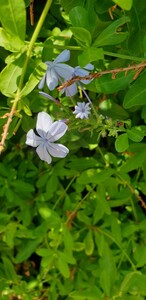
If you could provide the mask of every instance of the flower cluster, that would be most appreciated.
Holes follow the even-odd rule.
[[[69,149],[63,145],[54,143],[64,135],[68,128],[64,121],[57,121],[53,122],[51,116],[45,112],[40,112],[37,117],[36,130],[37,134],[35,134],[34,130],[30,129],[27,134],[26,143],[28,145],[36,148],[36,151],[41,160],[46,161],[49,165],[52,161],[52,157],[56,157],[63,158],[69,153]],[[49,61],[46,62],[47,68],[46,72],[38,86],[39,89],[44,89],[45,82],[51,92],[53,91],[59,84],[71,79],[75,76],[83,77],[88,75],[90,70],[94,69],[93,65],[89,64],[82,68],[78,66],[74,68],[64,63],[70,59],[70,50],[65,50],[60,54],[59,54],[53,62]],[[72,113],[76,115],[76,118],[87,119],[91,109],[90,106],[91,101],[81,85],[83,84],[87,84],[92,80],[81,80],[63,89],[61,93],[65,92],[66,96],[71,97],[75,95],[78,90],[78,86],[81,88],[89,103],[81,102],[77,102],[77,105],[75,105],[75,109]],[[59,101],[42,91],[39,93],[53,101],[57,104],[59,104]]]
[[[76,76],[78,76],[83,77],[88,75],[90,71],[94,69],[94,67],[92,64],[88,64],[83,68],[82,68],[78,66],[74,68],[64,63],[70,59],[70,52],[69,50],[65,50],[60,54],[59,54],[53,62],[49,61],[46,62],[47,68],[46,72],[42,79],[38,85],[39,89],[42,89],[46,83],[50,91],[54,90],[58,85],[58,83],[62,83],[61,84],[65,81],[69,80]],[[65,92],[66,96],[70,97],[74,96],[77,93],[78,89],[78,85],[84,91],[82,84],[88,84],[92,81],[90,80],[80,80],[80,83],[79,81],[70,85],[69,87],[63,88],[61,93]],[[74,112],[76,115],[76,118],[88,118],[89,112],[90,114],[89,103],[85,106],[84,102],[79,104],[79,102],[78,102]],[[42,92],[41,92],[43,95],[51,99],[51,96]],[[83,113],[83,106],[85,115],[83,116],[82,111]],[[76,108],[78,112],[77,115],[76,113]]]

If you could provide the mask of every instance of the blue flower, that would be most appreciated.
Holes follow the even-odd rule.
[[[49,61],[45,62],[47,66],[47,69],[45,74],[40,82],[38,86],[39,89],[41,89],[44,87],[45,83],[45,81],[48,87],[51,91],[55,89],[56,86],[58,86],[58,81],[60,81],[62,85],[63,80],[68,80],[72,78],[74,70],[74,68],[68,65],[63,63],[64,62],[68,61],[70,58],[70,52],[69,50],[65,50],[59,54],[53,62]]]
[[[90,112],[91,109],[89,105],[91,104],[89,103],[81,102],[77,102],[77,105],[75,107],[75,111],[72,113],[76,115],[76,118],[84,119],[88,119],[88,114],[89,116]]]
[[[63,158],[69,153],[69,149],[63,145],[61,144],[54,143],[55,141],[59,139],[64,135],[68,128],[68,126],[62,121],[57,121],[53,122],[51,116],[45,112],[40,112],[37,117],[36,130],[38,134],[37,136],[34,132],[33,129],[30,129],[27,134],[26,143],[28,145],[34,147],[36,147],[36,151],[41,160],[45,161],[49,164],[50,164],[52,160],[51,156],[56,157]]]
[[[78,81],[63,89],[62,90],[62,94],[65,90],[66,96],[72,97],[70,96],[74,96],[77,92],[78,91],[77,88],[78,85],[81,86],[80,83],[80,82],[84,84],[89,84],[92,80],[92,79],[90,80],[82,80]],[[94,66],[92,64],[88,64],[83,68],[82,68],[79,66],[78,66],[74,68],[74,73],[73,71],[72,77],[78,76],[82,77],[87,76],[89,75],[89,71],[94,69]]]

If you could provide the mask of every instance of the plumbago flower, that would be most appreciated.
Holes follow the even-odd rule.
[[[88,116],[90,113],[91,108],[89,107],[90,103],[81,102],[77,102],[77,105],[75,107],[75,111],[72,113],[76,115],[76,118],[84,119],[88,119]]]
[[[63,82],[63,80],[68,80],[72,78],[72,75],[74,71],[74,68],[68,65],[63,63],[64,62],[68,61],[70,58],[70,52],[69,50],[65,50],[59,54],[53,62],[49,61],[45,62],[46,66],[47,64],[47,69],[45,74],[40,82],[38,86],[39,89],[41,89],[44,87],[45,83],[45,81],[48,87],[51,91],[55,89],[56,86],[58,86],[58,81]]]
[[[51,156],[55,157],[64,158],[69,153],[69,149],[63,145],[61,144],[53,143],[62,137],[65,133],[67,131],[68,127],[63,121],[57,121],[53,122],[51,116],[45,112],[40,112],[37,117],[36,130],[38,134],[37,136],[34,132],[33,129],[30,129],[27,134],[26,143],[28,145],[34,147],[36,147],[36,151],[41,160],[45,161],[49,164],[50,164],[52,160]]]
[[[83,89],[81,84],[80,83],[80,82],[87,85],[88,84],[92,81],[92,79],[90,80],[82,80],[78,81],[63,89],[62,90],[62,94],[65,90],[66,96],[70,97],[75,95],[77,93],[78,89],[77,90],[78,85]],[[93,70],[94,68],[95,67],[91,64],[87,64],[84,68],[82,68],[79,66],[78,66],[74,68],[74,73],[73,71],[72,77],[78,76],[83,77],[89,75],[89,71]]]

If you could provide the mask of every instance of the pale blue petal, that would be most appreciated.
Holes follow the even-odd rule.
[[[94,66],[93,65],[89,63],[90,64],[87,64],[84,68],[88,70],[93,70],[94,68]]]
[[[79,67],[75,67],[74,74],[74,76],[78,76],[83,77],[88,75],[90,73],[88,71],[83,69]]]
[[[58,75],[66,80],[68,80],[72,78],[74,72],[74,68],[65,64],[58,63],[58,65],[57,63],[55,67],[54,65],[54,69]]]
[[[54,61],[54,63],[58,63],[57,64],[61,62],[65,62],[69,60],[70,58],[70,51],[69,50],[65,50],[63,51],[58,55]]]
[[[45,112],[42,112],[38,113],[38,114],[36,126],[36,129],[38,133],[43,139],[46,138],[46,135],[49,129],[53,122],[52,123],[52,119],[50,115]]]
[[[47,149],[51,156],[52,155],[54,157],[58,157],[63,158],[69,153],[69,149],[63,145],[62,144],[48,143],[47,144]]]
[[[52,69],[48,69],[46,73],[46,83],[48,87],[51,91],[55,89],[55,88],[58,84],[58,77],[54,69],[55,68],[50,68]]]
[[[40,89],[44,89],[43,88],[45,84],[46,74],[45,74],[38,85],[39,90]]]
[[[26,138],[26,142],[25,143],[30,146],[35,147],[36,147],[42,142],[42,138],[37,136],[32,129],[28,131]]]
[[[44,92],[40,91],[39,90],[39,94],[40,94],[45,97],[53,101],[54,101],[54,102],[59,104],[60,102],[56,99],[50,95]]]
[[[73,83],[73,84],[65,88],[64,89],[63,93],[65,91],[66,96],[70,97],[75,95],[77,92],[77,87],[76,83]]]
[[[49,142],[53,142],[59,139],[64,135],[68,128],[68,127],[64,122],[60,121],[56,121],[50,126],[49,131],[47,135],[47,138]],[[51,137],[48,135],[51,134]]]
[[[51,163],[52,159],[47,150],[46,144],[44,143],[40,144],[37,148],[36,151],[40,159],[47,162],[49,165]]]

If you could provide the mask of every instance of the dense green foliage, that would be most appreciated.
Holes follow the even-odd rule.
[[[0,175],[0,299],[47,300],[144,300],[146,296],[146,183],[146,73],[145,69],[146,45],[146,0],[74,0],[34,1],[34,27],[29,20],[29,0],[0,0],[0,22],[1,69],[0,86],[1,91],[0,114],[0,131],[2,142],[0,146],[3,150],[1,154]],[[100,72],[100,76],[84,87],[92,102],[91,113],[88,119],[77,119],[72,112],[77,102],[86,101],[82,91],[71,98],[60,93],[57,88],[50,92],[46,85],[44,91],[59,100],[59,105],[39,94],[38,85],[46,71],[45,61],[52,61],[65,49],[70,50],[71,56],[68,64],[74,67],[78,65],[82,67],[91,62],[94,66],[94,72]],[[25,144],[27,131],[35,127],[37,114],[43,111],[48,112],[54,120],[65,119],[69,129],[60,141],[69,148],[69,153],[64,159],[54,158],[50,165],[40,160],[34,149]],[[114,70],[106,74],[103,73],[109,70]]]

